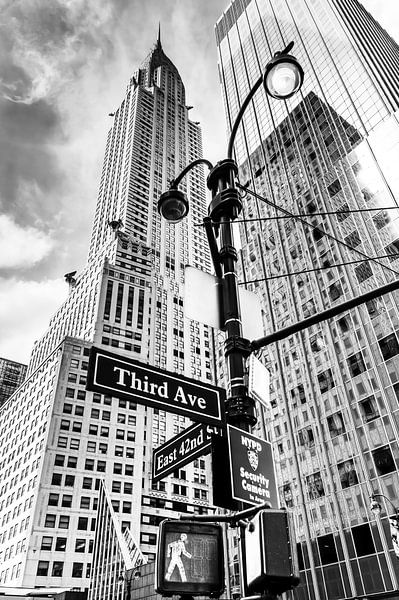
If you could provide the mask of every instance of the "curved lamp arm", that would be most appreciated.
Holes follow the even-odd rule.
[[[255,93],[263,82],[263,75],[261,75],[252,88],[248,94],[240,108],[232,128],[228,144],[227,155],[228,159],[232,159],[233,148],[238,127],[242,119],[244,113],[249,103],[253,97]]]
[[[267,93],[273,95],[268,88],[265,78],[267,71],[267,69],[285,55],[288,55],[294,46],[294,42],[290,42],[283,50],[275,53],[273,57],[266,66],[265,74],[262,74],[252,87],[240,108],[232,128],[229,140],[227,154],[228,159],[232,159],[233,148],[238,127],[242,119],[244,113],[255,93],[263,82]],[[302,84],[303,76],[303,71],[298,62],[291,56],[292,61],[301,73],[301,82],[299,88]],[[280,99],[288,98],[291,94],[284,96],[280,96]]]
[[[211,162],[206,159],[202,158],[193,161],[186,166],[175,179],[172,180],[169,187],[175,189],[186,174],[196,166],[200,164],[206,164],[211,171],[213,168],[213,166]]]
[[[375,499],[378,497],[381,497],[388,501],[394,510],[397,517],[399,517],[399,510],[387,496],[383,494],[379,493],[373,493],[370,497],[371,502],[376,501]]]

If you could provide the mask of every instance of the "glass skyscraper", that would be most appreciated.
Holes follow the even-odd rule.
[[[107,140],[87,266],[82,273],[70,272],[66,277],[69,288],[68,298],[52,318],[48,329],[34,347],[25,382],[0,409],[0,587],[33,587],[42,586],[88,588],[91,571],[99,492],[103,481],[123,532],[129,529],[148,561],[154,560],[158,522],[179,512],[200,513],[208,511],[208,469],[203,458],[154,485],[151,480],[152,449],[183,430],[190,422],[184,417],[85,390],[89,354],[92,345],[212,384],[214,377],[212,331],[208,327],[184,318],[184,268],[187,263],[208,271],[210,267],[206,237],[194,223],[201,221],[207,207],[203,166],[195,167],[182,183],[191,200],[190,217],[177,228],[162,222],[156,208],[159,195],[186,164],[202,155],[201,129],[188,118],[184,85],[176,68],[164,52],[159,37],[150,54],[129,80],[125,96],[115,113]]]
[[[220,71],[227,121],[230,128],[245,97],[273,54],[295,41],[292,52],[304,67],[305,79],[301,92],[283,103],[258,91],[245,114],[235,147],[240,179],[243,186],[245,222],[241,222],[242,260],[241,281],[262,298],[265,335],[396,279],[399,275],[399,181],[398,176],[399,142],[398,110],[399,94],[399,47],[357,0],[239,0],[232,2],[216,24]],[[393,292],[287,338],[262,350],[263,360],[272,374],[271,410],[263,415],[274,450],[281,504],[294,513],[301,568],[301,583],[294,593],[295,598],[325,600],[371,596],[399,598],[399,565],[388,517],[399,504],[399,294]],[[387,496],[377,498],[383,508],[379,519],[370,510],[370,497],[373,493]]]

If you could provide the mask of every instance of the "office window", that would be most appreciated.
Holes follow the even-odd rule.
[[[75,415],[78,416],[83,416],[84,412],[84,407],[82,406],[77,405],[75,408]]]
[[[331,197],[335,196],[342,188],[340,181],[337,179],[327,186],[327,189],[330,196]]]
[[[371,396],[359,402],[360,407],[363,419],[366,422],[376,419],[379,415],[376,402],[374,396]]]
[[[325,495],[324,488],[320,472],[315,473],[310,475],[306,478],[308,493],[310,499],[315,499]]]
[[[72,495],[66,494],[65,493],[62,497],[62,501],[61,506],[64,507],[71,507],[72,505]]]
[[[130,515],[132,507],[132,503],[127,501],[123,501],[122,510],[123,513],[129,513]]]
[[[125,475],[132,476],[134,475],[134,469],[133,465],[125,465]]]
[[[97,471],[100,472],[105,472],[106,470],[106,461],[98,460],[97,463]]]
[[[384,338],[378,342],[384,360],[388,360],[399,353],[399,346],[396,335],[393,333]]]
[[[69,524],[70,518],[68,515],[60,515],[59,518],[59,528],[69,529]]]
[[[352,534],[357,555],[358,556],[364,556],[375,553],[375,548],[369,524],[366,524],[351,528]]]
[[[334,540],[334,536],[331,534],[327,534],[329,535],[322,536],[317,539],[321,563],[324,565],[333,563],[338,562],[338,558]]]
[[[372,269],[368,261],[365,261],[364,263],[355,267],[355,274],[359,283],[360,283],[372,277],[373,273]]]
[[[74,562],[72,568],[72,577],[80,578],[83,577],[83,563]]]
[[[90,453],[95,453],[96,451],[96,442],[92,441],[88,441],[87,444],[87,452]]]
[[[82,496],[81,495],[80,504],[80,508],[86,509],[90,509],[90,497]]]
[[[63,537],[57,537],[56,539],[55,550],[58,551],[64,551],[66,550],[67,538]]]
[[[399,258],[399,239],[394,240],[392,243],[385,247],[385,254],[390,255],[388,259],[392,262]]]
[[[123,457],[124,449],[124,447],[122,446],[115,446],[115,448],[114,453],[116,457]]]
[[[327,424],[332,438],[333,437],[338,436],[345,432],[345,427],[341,411],[327,417]]]
[[[79,517],[78,520],[78,525],[77,529],[80,530],[87,530],[88,526],[88,517]]]
[[[358,479],[353,460],[350,459],[338,464],[338,470],[342,488],[344,489],[351,486],[358,484]]]
[[[49,536],[43,536],[42,539],[41,546],[41,550],[45,550],[50,551],[52,550],[52,547],[53,537]]]
[[[70,449],[75,450],[79,450],[80,444],[80,440],[75,438],[72,438],[70,441]]]
[[[37,576],[47,576],[49,568],[49,561],[44,561],[40,560],[38,563],[37,572]]]
[[[120,463],[114,463],[113,472],[115,474],[122,474],[122,464]]]
[[[70,468],[76,468],[77,466],[77,457],[71,456],[68,457],[67,466]]]
[[[66,448],[67,446],[68,437],[60,436],[58,437],[57,446],[61,448]]]
[[[75,476],[73,475],[65,475],[65,486],[69,487],[73,487],[74,485],[75,480]]]
[[[72,424],[72,431],[80,433],[82,430],[82,424],[83,423],[74,421]]]
[[[92,478],[88,477],[84,477],[83,479],[82,488],[85,489],[92,489]]]
[[[58,506],[59,496],[59,494],[51,493],[49,495],[48,505],[51,506]]]
[[[117,481],[113,481],[112,484],[112,492],[119,493],[121,492],[121,482]]]
[[[62,479],[62,474],[57,473],[53,473],[51,483],[53,485],[61,485]]]
[[[308,447],[313,446],[314,446],[314,436],[313,431],[311,427],[309,427],[299,431],[298,436],[299,441],[300,445]]]
[[[54,465],[57,466],[64,466],[65,458],[65,456],[63,455],[56,454],[55,456]]]
[[[55,527],[56,519],[56,515],[54,514],[47,514],[46,513],[44,526],[47,527]]]
[[[84,539],[76,539],[75,544],[75,552],[80,552],[84,553],[85,552],[86,540]]]
[[[349,369],[352,377],[354,377],[360,374],[366,370],[366,368],[364,360],[362,355],[361,352],[358,352],[347,358],[347,360]]]
[[[389,446],[385,446],[373,451],[372,453],[377,472],[379,476],[395,471],[395,463]]]
[[[318,380],[321,393],[324,393],[335,386],[335,383],[333,377],[332,371],[331,369],[327,369],[327,370],[318,374]]]
[[[94,459],[86,459],[85,462],[85,469],[88,470],[92,471],[94,470],[94,466],[95,462]]]
[[[133,484],[130,482],[125,482],[124,485],[124,493],[127,494],[132,494],[133,492]]]
[[[89,427],[89,434],[92,435],[97,435],[98,433],[98,425],[92,424],[90,424]]]

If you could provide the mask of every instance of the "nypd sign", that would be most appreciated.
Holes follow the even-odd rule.
[[[223,389],[162,370],[155,367],[143,364],[129,358],[93,347],[90,354],[87,382],[86,389],[92,391],[110,395],[181,415],[202,423],[217,425],[223,421],[224,398],[225,394]]]
[[[235,427],[228,425],[227,432],[231,470],[231,477],[232,497],[237,500],[254,505],[269,502],[273,508],[278,506],[278,500],[272,450],[271,444]]]

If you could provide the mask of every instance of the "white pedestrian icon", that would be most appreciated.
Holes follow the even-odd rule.
[[[182,554],[188,558],[192,558],[192,555],[187,551],[185,547],[185,543],[187,540],[187,535],[184,533],[182,533],[179,540],[177,540],[168,544],[167,557],[171,557],[167,572],[165,576],[166,581],[170,579],[176,566],[178,568],[182,582],[186,582],[187,580],[183,563],[181,558]]]

